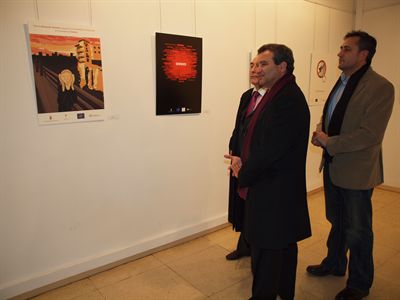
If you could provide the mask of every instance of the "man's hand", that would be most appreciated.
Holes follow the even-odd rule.
[[[224,158],[232,160],[231,161],[231,163],[229,167],[227,169],[232,171],[232,175],[237,178],[241,167],[242,167],[242,162],[240,157],[231,155],[232,154],[226,154],[225,153]]]
[[[311,142],[314,146],[321,147],[320,143],[318,142],[317,137],[318,131],[314,131],[312,137]]]
[[[328,139],[328,137],[324,132],[320,131],[314,131],[313,134],[312,139],[311,141],[313,145],[321,147],[326,147]]]

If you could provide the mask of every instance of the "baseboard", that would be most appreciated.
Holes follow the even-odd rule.
[[[323,191],[323,186],[316,188],[307,192],[307,195],[310,196],[312,195],[320,192]]]
[[[395,187],[382,184],[376,187],[376,188],[388,191],[400,193],[400,189],[399,187]],[[323,186],[322,186],[307,192],[308,197],[309,196],[312,195],[321,191],[323,191]]]
[[[72,265],[62,267],[45,274],[39,274],[30,278],[24,279],[17,282],[8,283],[0,288],[0,299],[9,299],[15,300],[26,299],[65,285],[128,262],[177,245],[199,237],[227,226],[227,214],[225,214],[214,218],[206,220],[199,224],[192,225],[139,241],[130,247],[95,257],[88,258]]]
[[[382,184],[376,187],[379,189],[395,192],[400,193],[400,188],[398,187],[394,187]]]

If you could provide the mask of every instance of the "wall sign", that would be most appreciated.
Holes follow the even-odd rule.
[[[331,53],[312,53],[311,56],[310,84],[309,93],[309,105],[322,105],[326,101],[329,94],[340,74],[340,70],[338,68],[338,59],[336,55]]]

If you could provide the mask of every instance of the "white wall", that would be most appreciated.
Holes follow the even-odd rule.
[[[248,54],[264,43],[273,42],[285,43],[294,50],[297,80],[307,96],[311,51],[337,51],[343,35],[352,28],[353,14],[300,0],[296,1],[118,1],[82,0],[78,1],[2,0],[0,4],[1,45],[0,110],[0,193],[1,197],[0,220],[0,298],[10,297],[156,247],[226,222],[228,177],[223,155],[226,151],[240,95],[248,86]],[[24,25],[30,20],[94,26],[101,33],[107,121],[88,123],[38,126],[36,119],[36,104],[27,33]],[[154,37],[156,31],[203,37],[203,114],[179,116],[155,116],[155,92]],[[307,169],[308,190],[322,185],[317,169],[321,151],[310,146]],[[311,106],[312,128],[321,115],[322,106]]]
[[[393,187],[400,187],[400,162],[399,158],[400,148],[400,102],[399,98],[400,84],[400,62],[398,58],[400,51],[400,3],[389,7],[365,11],[362,17],[362,28],[371,34],[376,37],[378,44],[377,51],[372,64],[373,68],[392,82],[395,87],[395,94],[396,98],[393,112],[387,128],[383,145],[383,150],[385,170],[385,180],[384,184]]]

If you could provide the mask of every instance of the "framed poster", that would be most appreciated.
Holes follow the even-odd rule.
[[[100,39],[93,29],[68,26],[61,26],[33,23],[29,23],[30,44],[39,124],[49,124],[104,120],[104,94],[103,71],[101,54],[102,54]]]
[[[202,75],[202,38],[160,33],[156,33],[156,115],[177,114],[200,113],[201,109]]]

